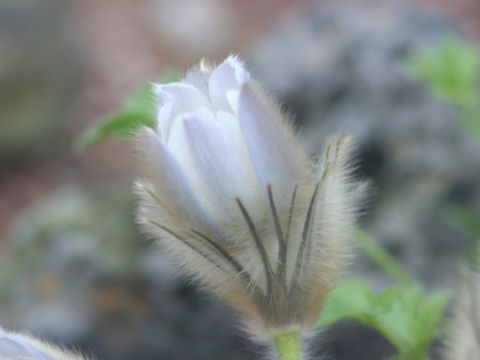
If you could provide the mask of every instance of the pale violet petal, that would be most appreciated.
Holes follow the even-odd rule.
[[[172,116],[173,108],[173,96],[165,92],[161,91],[157,91],[157,94],[159,102],[159,106],[157,116],[157,124],[156,128],[161,137],[162,137],[163,141],[167,141],[169,134],[171,126],[175,118]]]
[[[293,190],[298,181],[299,172],[295,152],[284,128],[281,128],[280,119],[276,118],[275,110],[270,108],[268,104],[257,95],[256,91],[251,83],[247,82],[242,87],[238,102],[238,115],[240,127],[243,133],[245,144],[265,197],[268,185],[272,185],[273,191],[286,199],[290,197]]]
[[[252,212],[263,211],[263,200],[255,173],[248,156],[236,118],[230,113],[223,111],[218,112],[216,121],[208,111],[202,110],[185,117],[185,126],[191,149],[191,153],[199,176],[198,180],[202,185],[202,193],[208,201],[207,209],[215,219],[221,219],[228,222],[240,216],[239,209],[235,199],[239,197]]]
[[[247,80],[249,76],[242,64],[236,57],[230,56],[216,68],[210,77],[209,84],[210,99],[216,109],[225,110],[231,110],[227,97],[227,92],[231,90],[239,90],[242,84]]]
[[[188,113],[198,110],[200,108],[209,106],[209,102],[206,96],[199,90],[195,87],[191,85],[183,83],[173,83],[162,85],[154,84],[154,91],[158,97],[159,103],[159,107],[157,119],[157,128],[162,137],[163,141],[168,141],[171,127],[176,117],[181,114]]]
[[[190,139],[185,126],[185,117],[190,115],[181,115],[175,122],[172,127],[169,141],[167,144],[168,149],[174,157],[183,170],[184,174],[191,184],[193,190],[202,201],[205,204],[208,199],[208,194],[200,175],[202,170],[196,162],[195,155],[192,150]],[[200,113],[210,121],[214,122],[215,120],[213,113],[205,107]]]
[[[231,90],[226,93],[227,100],[233,111],[236,115],[238,112],[238,102],[240,91],[236,90]]]
[[[184,117],[188,114],[182,114],[177,117],[171,128],[169,140],[166,145],[169,150],[183,170],[187,178],[191,181],[193,186],[195,186],[195,180],[198,176],[197,171],[191,151],[189,141],[184,122]],[[204,107],[205,113],[212,113]],[[198,189],[194,189],[196,193],[200,193]],[[213,114],[209,116],[213,117]]]
[[[245,82],[249,80],[249,75],[247,71],[245,69],[243,62],[239,60],[237,56],[231,55],[225,60],[234,68],[235,73],[235,77],[239,86],[243,85]]]
[[[206,71],[199,70],[197,71],[189,71],[185,77],[185,81],[186,83],[195,87],[199,90],[208,98],[209,98],[209,80],[211,73]]]
[[[160,199],[167,210],[179,215],[188,223],[193,227],[198,229],[207,230],[210,235],[221,236],[222,232],[214,222],[205,210],[203,205],[193,190],[190,181],[188,180],[179,164],[168,149],[164,145],[154,131],[148,128],[143,128],[139,135],[140,149],[142,152],[145,169]]]

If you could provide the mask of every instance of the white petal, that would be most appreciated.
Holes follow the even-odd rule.
[[[209,111],[203,110],[185,117],[184,121],[194,165],[197,169],[198,179],[201,183],[202,198],[208,199],[208,209],[214,218],[229,221],[240,215],[238,207],[234,199],[238,196],[251,211],[262,211],[263,200],[254,171],[249,159],[236,118],[228,112],[220,111],[215,119]]]
[[[246,82],[242,87],[239,98],[238,111],[239,122],[245,141],[248,152],[261,186],[263,194],[266,194],[268,184],[272,185],[273,191],[288,199],[298,181],[299,173],[296,156],[296,150],[292,148],[293,144],[289,141],[287,131],[276,113],[274,109],[270,108],[266,102],[258,96],[251,83]]]
[[[184,113],[189,113],[197,110],[202,107],[209,107],[209,102],[206,96],[198,89],[194,86],[182,83],[171,83],[173,84],[159,85],[154,85],[154,91],[158,97],[160,104],[157,119],[157,128],[162,137],[163,141],[168,141],[171,127],[173,122],[178,115]]]
[[[240,86],[244,84],[245,82],[249,80],[249,75],[247,71],[245,69],[243,62],[239,60],[237,56],[231,55],[225,60],[227,62],[234,68],[235,72],[235,77],[239,85]]]
[[[186,132],[184,121],[185,114],[178,116],[171,128],[169,140],[167,144],[166,144],[169,151],[176,160],[186,176],[192,183],[193,186],[197,177],[197,170],[192,157],[188,136]],[[206,112],[211,112],[204,108]],[[196,188],[195,193],[199,193]]]
[[[157,131],[160,135],[162,137],[163,141],[167,141],[169,134],[171,125],[174,120],[174,116],[172,115],[173,111],[173,96],[165,92],[161,91],[157,91],[157,95],[159,100],[159,107],[157,115]]]
[[[205,71],[189,71],[185,77],[185,81],[186,83],[195,87],[199,90],[208,98],[209,96],[209,87],[208,89],[209,79],[211,74],[209,72]]]
[[[145,167],[158,195],[167,211],[173,212],[178,215],[192,226],[198,229],[208,229],[209,233],[220,236],[222,232],[207,213],[192,189],[191,185],[177,162],[170,152],[163,144],[154,131],[148,128],[143,128],[139,136],[141,149],[144,156]]]
[[[238,103],[240,91],[238,90],[231,90],[226,93],[227,100],[233,111],[236,115],[238,112]]]
[[[230,56],[216,68],[210,77],[209,84],[210,98],[212,103],[216,109],[227,110],[231,110],[231,108],[227,98],[227,92],[231,90],[239,90],[241,86],[249,77],[242,64],[236,57]]]

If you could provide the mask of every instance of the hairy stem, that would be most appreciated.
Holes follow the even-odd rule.
[[[301,341],[300,332],[297,330],[291,330],[291,331],[275,334],[274,339],[280,360],[301,360]]]

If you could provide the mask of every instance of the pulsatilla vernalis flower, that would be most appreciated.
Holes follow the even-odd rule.
[[[343,269],[348,256],[345,244],[353,218],[357,196],[356,185],[351,181],[349,161],[351,142],[349,137],[339,136],[329,141],[319,161],[309,160],[291,125],[276,103],[254,82],[236,57],[231,56],[214,69],[202,65],[188,73],[183,81],[154,87],[159,105],[156,130],[143,128],[137,136],[144,177],[136,186],[143,201],[139,211],[139,220],[151,234],[157,238],[170,255],[192,276],[245,313],[249,324],[261,334],[270,334],[290,328],[305,328],[312,324],[326,295]]]

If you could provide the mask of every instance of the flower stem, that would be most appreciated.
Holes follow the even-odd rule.
[[[401,285],[408,286],[416,283],[415,282],[402,266],[387,252],[372,239],[371,237],[361,230],[357,229],[354,239],[355,244],[359,248],[384,271],[389,274],[391,278]]]
[[[301,340],[299,331],[295,330],[279,333],[274,336],[274,339],[277,349],[280,360],[301,360]]]

